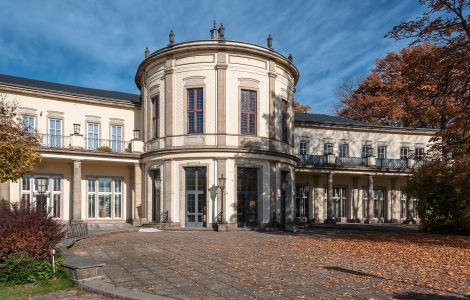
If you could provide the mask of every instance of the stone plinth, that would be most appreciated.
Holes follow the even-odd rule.
[[[65,258],[62,264],[65,271],[68,275],[72,281],[79,282],[96,279],[100,279],[104,278],[103,268],[105,265],[105,263],[101,263],[84,257],[78,256],[70,256]]]

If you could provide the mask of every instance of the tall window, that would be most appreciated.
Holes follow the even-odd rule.
[[[87,148],[91,150],[93,150],[99,147],[99,124],[97,123],[87,123]]]
[[[203,88],[192,88],[187,90],[188,95],[187,115],[187,119],[188,133],[203,133],[203,126],[204,122],[203,117]]]
[[[31,207],[32,204],[37,209],[45,209],[52,217],[61,218],[62,178],[59,176],[37,175],[32,175],[30,176],[24,176],[21,181],[21,200],[20,205],[24,207]],[[39,180],[44,181],[45,185],[45,192],[39,192]]]
[[[420,144],[417,144],[416,147],[415,152],[416,156],[416,160],[424,160],[425,154],[425,150],[424,145]]]
[[[331,143],[324,143],[324,153],[325,155],[329,154],[333,154],[333,144]]]
[[[33,135],[35,132],[35,117],[30,115],[22,115],[22,122],[25,133],[26,132],[31,135]]]
[[[288,141],[288,134],[289,136],[288,129],[288,103],[286,100],[282,100],[281,114],[282,130],[282,141],[287,143]]]
[[[367,144],[363,144],[362,147],[362,149],[361,154],[362,158],[368,158],[366,157],[372,156],[372,149],[371,145]]]
[[[122,134],[122,126],[118,125],[111,125],[111,148],[113,152],[121,152],[123,151]]]
[[[61,147],[62,145],[62,120],[58,119],[49,119],[49,146],[52,147]]]
[[[400,205],[400,219],[404,220],[407,219],[407,196],[404,190],[401,190]]]
[[[257,131],[256,125],[257,113],[257,96],[256,91],[242,90],[241,93],[241,105],[240,130],[241,134],[256,135]]]
[[[153,98],[152,99],[152,118],[153,136],[154,138],[158,138],[159,136],[159,95],[158,95]]]
[[[122,194],[122,179],[118,178],[110,178],[104,177],[102,178],[88,178],[88,189],[87,193],[88,197],[88,218],[115,218],[119,219],[122,218],[122,200],[123,202]]]
[[[300,141],[299,150],[299,154],[302,155],[306,155],[307,153],[307,142],[305,141]]]
[[[409,147],[405,146],[402,146],[400,149],[400,158],[401,160],[405,160],[408,159],[409,155],[410,155],[410,151]]]
[[[343,143],[339,145],[339,157],[343,158],[348,157],[349,157],[349,145],[347,143]]]
[[[380,159],[386,159],[386,148],[387,150],[386,146],[378,146],[377,151],[377,158]]]

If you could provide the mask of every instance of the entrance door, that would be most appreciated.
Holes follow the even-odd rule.
[[[258,190],[257,177],[257,173],[258,169],[254,168],[237,168],[237,222],[239,227],[256,227],[258,222],[257,210]]]
[[[384,211],[385,213],[385,205],[384,207],[385,201],[385,188],[383,187],[376,187],[374,190],[374,218],[384,218],[385,216]]]
[[[161,217],[160,210],[160,202],[161,188],[160,186],[161,184],[160,169],[156,169],[151,171],[152,173],[152,179],[153,183],[152,190],[152,221],[155,222],[159,222],[157,223],[164,221]]]
[[[333,196],[334,212],[334,216],[337,218],[346,218],[347,204],[347,188],[345,187],[334,187],[333,190]]]
[[[296,204],[295,208],[296,218],[300,221],[304,221],[308,220],[308,211],[310,199],[309,200],[309,195],[310,187],[306,185],[302,185],[304,186],[297,186],[296,189]]]
[[[186,227],[202,227],[206,226],[206,167],[189,167],[185,169],[185,178],[186,186],[185,184],[186,194]]]

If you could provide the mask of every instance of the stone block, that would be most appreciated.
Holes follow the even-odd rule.
[[[72,280],[76,282],[81,282],[94,279],[99,279],[104,278],[103,268],[105,265],[105,263],[97,262],[93,260],[84,257],[78,256],[70,256],[65,258],[62,264],[63,268],[70,278]]]

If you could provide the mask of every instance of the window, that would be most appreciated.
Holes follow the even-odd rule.
[[[23,115],[22,118],[22,122],[25,133],[26,132],[31,135],[33,135],[35,132],[35,117],[30,115]]]
[[[118,125],[111,125],[111,148],[113,152],[121,152],[123,151],[122,134],[122,126]]]
[[[400,219],[404,220],[407,219],[407,196],[404,190],[401,191],[400,204]]]
[[[346,143],[344,143],[339,145],[339,157],[342,158],[349,157],[349,145]]]
[[[158,139],[159,135],[159,97],[158,95],[153,98],[152,99],[152,119],[153,137]]]
[[[52,147],[62,147],[62,120],[58,119],[49,119],[49,146]]]
[[[371,145],[367,144],[363,144],[365,145],[362,145],[362,153],[361,151],[362,158],[366,158],[372,156],[372,149]]]
[[[402,146],[400,149],[400,159],[403,160],[404,160],[408,159],[410,152],[410,151],[409,147],[405,146]]]
[[[256,135],[257,131],[256,125],[257,121],[257,96],[256,91],[242,90],[241,93],[241,105],[240,130],[241,134]]]
[[[301,155],[306,155],[307,153],[307,142],[303,141],[300,142],[299,153]]]
[[[203,133],[203,123],[204,125],[203,116],[203,88],[192,88],[187,90],[188,95],[187,116],[187,124],[188,128],[187,129],[189,134],[194,133]]]
[[[380,159],[386,159],[386,151],[387,147],[385,146],[378,146],[377,151],[377,158]]]
[[[333,144],[331,143],[324,143],[324,153],[325,155],[329,154],[333,154]]]
[[[288,128],[288,103],[286,100],[282,100],[281,114],[282,132],[282,141],[286,143],[288,142],[289,135]]]
[[[424,160],[425,154],[425,150],[424,145],[418,144],[416,147],[415,152],[416,156],[416,160]]]
[[[52,217],[59,218],[61,217],[61,211],[62,179],[60,176],[38,175],[32,175],[30,176],[24,176],[21,181],[21,200],[20,205],[24,207],[30,207],[34,204],[36,209],[45,209]],[[42,193],[39,192],[38,185],[40,179],[45,181],[45,191]]]
[[[99,124],[97,123],[87,123],[87,148],[91,150],[94,150],[99,147]]]
[[[88,190],[87,193],[88,204],[87,206],[88,218],[93,219],[93,218],[110,219],[116,218],[118,219],[122,218],[122,200],[123,202],[122,182],[122,178],[113,178],[103,177],[101,178],[88,178],[87,183]]]

